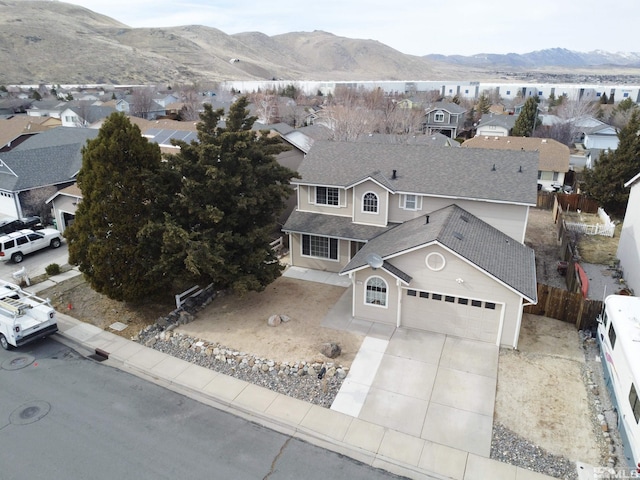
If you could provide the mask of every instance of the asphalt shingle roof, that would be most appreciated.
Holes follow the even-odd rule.
[[[386,261],[393,262],[393,257],[414,248],[435,242],[451,250],[510,287],[532,302],[537,301],[537,289],[534,250],[518,242],[456,205],[451,205],[444,208],[401,224],[371,239],[339,273],[345,273],[365,267],[367,263],[366,258],[369,253],[376,253]]]
[[[12,151],[34,149],[81,143],[83,146],[89,140],[97,137],[99,131],[96,129],[64,127],[55,127],[32,136],[32,137],[18,146]]]
[[[366,175],[376,175],[379,182],[381,175],[392,192],[412,193],[425,195],[535,205],[537,196],[537,177],[539,152],[508,151],[401,144],[375,144],[344,142],[316,141],[298,169],[301,179],[294,179],[291,183],[345,187],[356,183]],[[396,179],[392,177],[396,169]]]
[[[387,230],[392,227],[381,227],[366,225],[361,225],[352,223],[351,218],[307,212],[294,211],[289,217],[282,229],[284,232],[288,232],[328,236],[364,242]]]

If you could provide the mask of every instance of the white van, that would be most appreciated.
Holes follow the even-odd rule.
[[[4,261],[11,260],[16,263],[21,263],[25,255],[48,247],[57,248],[62,244],[62,236],[58,230],[50,228],[47,228],[35,231],[26,229],[11,233],[0,237],[0,261]]]

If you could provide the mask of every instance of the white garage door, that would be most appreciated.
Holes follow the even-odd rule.
[[[452,296],[408,289],[403,291],[402,315],[401,324],[406,327],[437,332],[475,340],[497,343],[502,308],[501,304],[470,299],[462,297]]]

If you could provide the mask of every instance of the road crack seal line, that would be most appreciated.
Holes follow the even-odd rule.
[[[269,477],[275,472],[275,468],[278,461],[284,452],[284,451],[293,437],[288,437],[280,449],[278,453],[274,458],[271,465],[271,468],[268,474],[263,477],[263,480],[268,480]]]
[[[42,401],[32,401],[22,405],[13,411],[10,415],[9,420],[11,424],[18,425],[25,425],[33,423],[41,419],[49,413],[51,406],[48,402]]]

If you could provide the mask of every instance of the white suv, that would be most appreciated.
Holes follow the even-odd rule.
[[[26,229],[11,233],[0,237],[0,261],[4,261],[11,260],[16,263],[21,263],[25,255],[48,247],[55,248],[61,247],[62,237],[58,230],[50,228],[47,228],[35,231]]]

